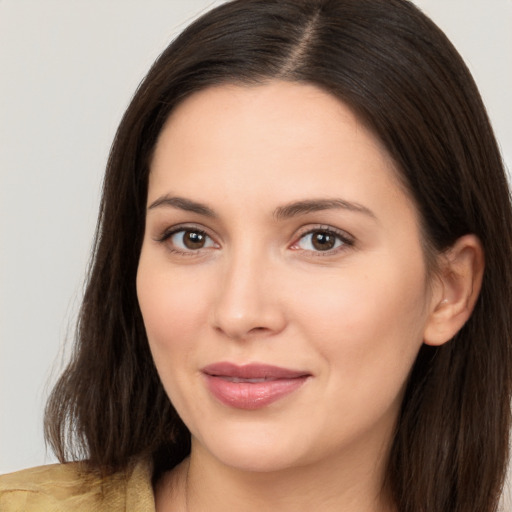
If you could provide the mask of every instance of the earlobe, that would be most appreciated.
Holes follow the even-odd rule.
[[[471,315],[479,295],[481,287],[484,269],[484,252],[480,240],[474,235],[465,235],[457,240],[453,246],[440,256],[437,289],[437,293],[433,293],[433,301],[431,305],[431,312],[424,333],[424,343],[433,346],[439,346],[449,341],[460,330]]]

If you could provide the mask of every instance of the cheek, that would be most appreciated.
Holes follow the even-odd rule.
[[[304,311],[312,320],[316,332],[323,337],[334,334],[356,336],[360,333],[370,330],[385,332],[392,330],[402,331],[408,327],[419,327],[426,305],[426,289],[421,273],[410,273],[406,275],[399,271],[394,272],[389,266],[381,273],[374,267],[373,272],[358,272],[356,268],[346,272],[341,271],[336,275],[328,276],[324,279],[302,284],[300,295],[296,293],[293,299],[296,309]]]
[[[384,273],[378,272],[379,267],[375,265],[371,274],[359,273],[353,270],[342,278],[328,280],[331,284],[323,287],[323,292],[315,295],[315,299],[296,305],[305,313],[302,329],[323,361],[320,374],[325,385],[325,395],[338,405],[325,420],[322,430],[335,436],[340,424],[344,424],[347,432],[358,432],[366,426],[373,425],[381,421],[392,422],[398,412],[405,384],[422,342],[423,324],[425,320],[425,284],[421,277],[423,272],[405,274],[388,265]]]
[[[207,292],[204,280],[200,282],[193,276],[174,271],[170,273],[168,265],[156,265],[141,257],[137,278],[137,293],[147,335],[149,346],[157,372],[168,396],[187,424],[192,424],[191,417],[200,414],[198,401],[190,401],[190,393],[196,395],[198,391],[191,389],[189,376],[196,373],[195,363],[197,359],[198,340],[204,339],[206,302],[203,298]],[[188,386],[183,386],[182,382],[189,382]]]
[[[191,347],[191,340],[197,339],[197,334],[203,327],[205,323],[204,311],[206,307],[206,299],[207,289],[204,281],[198,279],[191,272],[184,275],[168,268],[162,269],[157,262],[153,262],[142,255],[137,276],[137,294],[151,350],[155,359],[155,363],[159,366],[159,358],[185,347]]]
[[[406,378],[423,340],[423,333],[426,320],[427,289],[422,266],[392,265],[382,260],[361,267],[361,271],[354,267],[346,272],[341,271],[322,280],[322,287],[318,281],[304,284],[301,294],[296,294],[294,298],[295,311],[303,313],[296,316],[309,340],[314,340],[317,350],[340,378],[350,378],[351,382],[370,383],[374,378],[386,378],[393,373],[399,381]]]

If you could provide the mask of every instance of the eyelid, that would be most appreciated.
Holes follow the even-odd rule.
[[[205,251],[209,251],[213,247],[206,247],[194,249],[183,250],[165,243],[174,235],[180,232],[193,231],[204,234],[207,237],[217,246],[219,246],[219,244],[214,236],[203,226],[193,223],[182,223],[168,227],[161,232],[161,234],[153,238],[157,242],[166,245],[168,250],[172,253],[189,256],[197,256]]]
[[[215,240],[214,236],[212,236],[208,229],[198,224],[192,223],[182,223],[170,226],[161,231],[161,234],[154,237],[153,239],[158,242],[163,242],[165,241],[174,234],[181,231],[195,231],[203,233],[213,240]]]
[[[346,231],[335,227],[331,225],[321,224],[316,225],[309,225],[301,227],[294,237],[294,241],[289,246],[290,249],[307,253],[316,256],[329,256],[348,249],[354,246],[355,242],[355,237]],[[329,233],[335,236],[342,242],[341,246],[326,251],[304,249],[293,247],[298,244],[300,240],[306,236],[316,232],[324,232]],[[210,230],[202,225],[193,223],[181,223],[165,228],[159,236],[154,237],[155,242],[164,243],[175,234],[184,231],[196,231],[202,233],[213,241],[217,248],[221,246],[215,236],[211,234]],[[175,247],[169,247],[169,250],[176,253],[190,255],[196,255],[203,251],[212,249],[211,247],[187,250],[185,251]]]
[[[293,250],[301,251],[310,253],[316,256],[328,256],[347,249],[354,246],[355,242],[355,237],[346,231],[329,225],[319,224],[320,225],[305,226],[299,230],[290,247]],[[326,232],[335,235],[343,244],[339,247],[324,251],[315,251],[297,248],[294,248],[302,238],[316,232]]]

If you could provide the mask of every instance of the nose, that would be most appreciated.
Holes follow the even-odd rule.
[[[279,280],[271,264],[264,258],[255,255],[247,256],[241,255],[225,262],[225,269],[220,278],[220,283],[212,310],[212,324],[215,329],[231,339],[241,340],[256,336],[267,336],[278,333],[283,330],[286,324],[286,315],[279,296]]]

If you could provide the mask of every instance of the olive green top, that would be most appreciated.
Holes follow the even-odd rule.
[[[146,461],[141,461],[124,471],[102,478],[87,471],[83,463],[56,464],[38,467],[0,476],[0,512],[23,512],[27,511],[48,512],[114,512],[118,511],[129,512],[155,512],[154,496],[151,481],[151,465]]]

